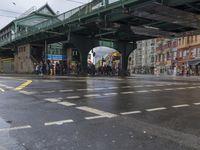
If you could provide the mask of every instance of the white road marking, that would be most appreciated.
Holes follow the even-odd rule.
[[[56,91],[54,90],[50,91],[43,91],[42,93],[46,94],[53,93]]]
[[[102,118],[105,118],[105,116],[92,116],[90,117],[85,117],[86,120],[90,120]]]
[[[7,131],[11,131],[23,129],[26,129],[33,128],[29,125],[25,126],[22,126],[10,128],[4,128],[0,129],[0,132]]]
[[[70,119],[68,120],[63,120],[59,121],[51,122],[44,123],[45,126],[58,125],[62,125],[66,123],[70,123],[74,122],[74,121]]]
[[[175,88],[178,90],[183,90],[187,88],[185,88]]]
[[[181,105],[177,105],[171,106],[174,108],[178,108],[191,106],[188,104],[183,104]]]
[[[32,95],[37,93],[38,92],[33,92],[21,90],[21,91],[18,92],[26,95]]]
[[[122,86],[124,87],[120,87],[123,88],[131,88],[131,86]]]
[[[83,96],[88,98],[91,97],[100,97],[102,95],[98,94],[91,94],[89,95],[85,95]]]
[[[62,101],[60,99],[52,98],[47,98],[43,100],[48,101],[53,103],[56,103]]]
[[[146,85],[143,87],[153,87],[155,85]]]
[[[146,90],[142,90],[144,91],[135,91],[138,93],[145,93],[150,92]]]
[[[149,91],[155,92],[162,91],[159,89],[153,89],[155,90],[151,90]]]
[[[136,114],[141,113],[141,111],[129,111],[131,112],[126,112],[121,113],[119,114],[123,115]]]
[[[118,87],[109,87],[106,89],[118,89]]]
[[[4,92],[6,91],[2,88],[0,88],[1,93],[2,92]]]
[[[187,87],[187,89],[195,89],[197,87]]]
[[[131,94],[136,93],[132,91],[128,91],[126,92],[120,92],[120,94]]]
[[[136,86],[132,86],[135,87],[143,87],[145,86],[138,85]]]
[[[199,103],[192,103],[195,105],[200,105],[200,101]]]
[[[57,104],[63,105],[68,107],[69,106],[75,106],[76,104],[68,102],[64,101],[66,102],[58,102]]]
[[[94,90],[104,90],[106,88],[94,88]]]
[[[62,93],[67,92],[73,92],[75,90],[60,90],[58,91]]]
[[[147,109],[145,110],[149,112],[155,111],[164,110],[168,109],[165,107],[161,107],[157,108]]]
[[[84,106],[80,106],[82,107],[76,107],[77,109],[92,113],[96,114],[103,117],[112,118],[117,116],[118,115],[107,112],[96,109],[90,107]]]
[[[169,88],[168,89],[164,89],[162,90],[169,91],[173,91],[175,89]]]
[[[14,89],[14,87],[8,86],[5,87],[8,89]]]
[[[69,96],[65,98],[69,99],[79,99],[81,97],[79,96]]]
[[[103,95],[107,96],[116,95],[119,93],[104,93]]]

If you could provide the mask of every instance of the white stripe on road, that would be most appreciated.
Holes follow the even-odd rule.
[[[175,89],[169,88],[168,89],[164,89],[162,90],[169,91],[173,91]]]
[[[165,107],[161,107],[157,108],[147,109],[145,110],[149,112],[155,111],[164,110],[168,109]]]
[[[196,103],[192,103],[195,105],[200,105],[200,102]]]
[[[187,88],[185,88],[175,88],[178,90],[183,90]]]
[[[146,90],[142,90],[144,91],[135,91],[138,93],[145,93],[150,92]]]
[[[90,117],[85,117],[86,120],[90,120],[102,118],[105,118],[105,116],[92,116]]]
[[[42,93],[46,94],[53,93],[56,91],[54,90],[50,91],[43,91]]]
[[[62,93],[67,92],[73,92],[75,90],[60,90],[58,91]]]
[[[2,88],[0,88],[1,93],[2,92],[4,92],[6,91]]]
[[[79,96],[69,96],[65,98],[69,99],[79,99],[81,97]]]
[[[186,107],[191,106],[187,104],[183,104],[181,105],[175,105],[171,107],[176,108]]]
[[[149,91],[155,92],[162,91],[159,89],[153,89],[155,90],[151,90]]]
[[[94,88],[94,90],[104,90],[106,88]]]
[[[83,96],[88,98],[91,97],[100,97],[102,95],[98,94],[91,94],[89,95],[85,95]]]
[[[22,90],[18,92],[26,95],[32,95],[37,93],[35,92],[31,92]]]
[[[54,103],[62,101],[60,99],[52,98],[47,98],[43,100],[51,102]]]
[[[74,121],[70,119],[68,120],[63,120],[59,121],[51,122],[44,123],[45,126],[56,125],[62,125],[66,123],[70,123],[74,122]]]
[[[76,107],[77,109],[92,113],[96,114],[103,117],[112,118],[117,116],[118,115],[107,112],[96,109],[90,107],[84,106],[80,106],[82,107]]]
[[[119,114],[123,115],[136,114],[141,113],[141,111],[129,111],[131,112],[126,112],[121,113]]]
[[[187,89],[195,89],[197,87],[187,87]]]
[[[132,91],[128,91],[126,92],[120,92],[120,94],[131,94],[136,93]]]
[[[64,101],[66,102],[60,102],[56,103],[64,106],[68,106],[66,107],[71,106],[75,106],[76,104],[68,102]]]
[[[124,87],[120,87],[123,88],[131,88],[131,86],[122,86]]]
[[[10,128],[4,128],[0,129],[0,132],[7,131],[12,131],[17,130],[26,129],[33,128],[29,125],[25,126],[22,126]]]
[[[104,93],[103,95],[107,96],[116,95],[119,93]]]
[[[118,87],[109,87],[106,89],[118,89]]]

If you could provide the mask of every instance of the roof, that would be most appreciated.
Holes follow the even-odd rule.
[[[17,18],[12,21],[0,30],[0,32],[11,25],[12,24],[17,21],[25,19],[30,17],[34,15],[42,15],[47,17],[50,16],[48,17],[53,16],[57,15],[56,14],[53,10],[48,4],[47,2],[46,4],[41,7],[35,11],[31,12],[20,18]]]

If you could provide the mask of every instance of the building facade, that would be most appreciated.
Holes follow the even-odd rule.
[[[129,59],[130,60],[128,65],[128,69],[129,69],[131,73],[136,73],[149,74],[153,74],[155,65],[155,57],[156,43],[156,39],[151,39],[149,40],[138,41],[137,44],[137,49],[136,49],[130,54]]]

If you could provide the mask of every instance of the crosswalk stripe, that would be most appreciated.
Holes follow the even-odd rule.
[[[126,92],[120,92],[120,94],[131,94],[136,93],[132,91],[128,91]]]
[[[75,90],[60,90],[58,91],[62,93],[63,91],[63,93],[66,92],[73,92]]]
[[[195,105],[200,105],[200,101],[199,103],[192,103]]]
[[[85,117],[86,120],[90,120],[102,118],[106,118],[103,116],[92,116],[90,117]]]
[[[117,95],[119,93],[105,93],[102,95],[108,96],[113,95]]]

